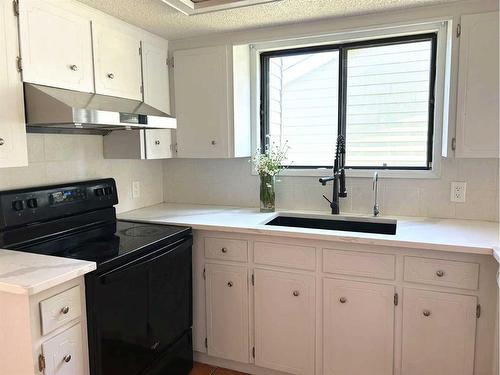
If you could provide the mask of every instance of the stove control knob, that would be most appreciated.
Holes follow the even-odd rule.
[[[22,211],[24,208],[24,202],[21,200],[17,200],[12,202],[12,208],[16,211]]]
[[[96,188],[98,189],[94,189],[94,192],[96,196],[103,196],[104,194],[104,188]]]
[[[36,208],[38,207],[38,203],[36,198],[31,198],[27,200],[27,206],[32,209]]]

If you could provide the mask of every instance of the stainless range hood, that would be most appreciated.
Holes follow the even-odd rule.
[[[28,132],[49,133],[73,133],[96,134],[106,134],[113,130],[136,129],[171,129],[176,128],[176,119],[166,113],[140,101],[103,95],[80,92],[33,84],[25,83],[24,88],[26,119]]]

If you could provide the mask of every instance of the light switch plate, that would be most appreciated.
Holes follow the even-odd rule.
[[[451,185],[451,194],[450,198],[451,202],[463,203],[466,202],[466,182],[452,182]]]
[[[133,181],[132,184],[132,197],[133,199],[140,198],[140,181]]]

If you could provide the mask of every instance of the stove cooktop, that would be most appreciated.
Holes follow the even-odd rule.
[[[49,240],[32,243],[28,246],[18,245],[14,249],[28,252],[65,257],[96,262],[98,265],[112,261],[153,245],[157,248],[164,243],[166,245],[184,237],[190,233],[190,228],[184,227],[165,225],[149,224],[116,220],[116,221],[100,225],[84,230],[54,238]]]

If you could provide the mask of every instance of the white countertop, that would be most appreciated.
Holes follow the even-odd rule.
[[[96,269],[96,264],[92,262],[73,259],[8,250],[0,250],[0,291],[19,294],[33,295],[92,271]]]
[[[353,243],[380,245],[443,251],[493,255],[493,248],[498,245],[499,223],[483,221],[408,217],[380,217],[384,219],[398,219],[396,235],[387,235],[289,227],[267,226],[263,224],[279,213],[260,213],[258,209],[234,207],[165,203],[120,214],[119,219],[142,221],[154,223],[192,226],[193,229],[268,235],[310,239],[329,240]],[[299,214],[321,215],[326,217],[333,218],[326,212],[319,212],[293,211]],[[349,215],[349,217],[365,217],[362,215]],[[279,211],[288,214],[292,211]]]

